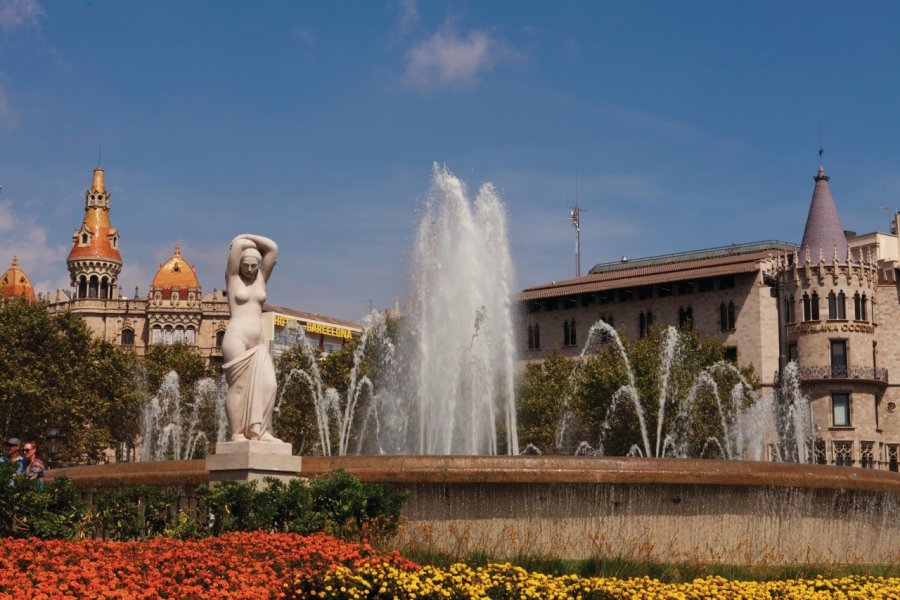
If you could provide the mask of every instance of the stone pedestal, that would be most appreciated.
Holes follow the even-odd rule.
[[[210,482],[225,481],[252,481],[272,477],[285,481],[299,477],[302,457],[292,455],[291,443],[277,442],[247,441],[223,442],[217,443],[215,454],[207,457],[206,462]]]

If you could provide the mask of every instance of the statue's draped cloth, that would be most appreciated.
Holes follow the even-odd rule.
[[[274,373],[274,365],[264,343],[247,350],[239,356],[222,366],[230,390],[237,386],[241,387],[241,404],[240,423],[230,423],[233,431],[248,432],[252,423],[261,423],[261,431],[267,431],[270,425],[275,401],[275,388],[269,393],[260,393],[266,386],[259,386],[256,379],[266,372]]]

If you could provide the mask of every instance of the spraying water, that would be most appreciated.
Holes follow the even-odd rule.
[[[445,168],[434,165],[432,184],[415,240],[407,314],[401,324],[403,341],[398,347],[397,367],[383,391],[378,392],[370,416],[376,423],[377,452],[391,454],[495,454],[502,450],[518,455],[514,391],[515,347],[512,301],[515,290],[504,206],[493,184],[485,183],[471,202],[464,184]]]

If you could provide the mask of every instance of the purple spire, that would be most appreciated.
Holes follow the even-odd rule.
[[[846,261],[848,247],[844,231],[829,186],[829,178],[825,173],[824,167],[820,164],[815,181],[815,186],[804,232],[801,244],[801,257],[808,248],[812,263],[818,262],[821,253],[825,258],[826,262],[831,262],[836,247],[839,262]]]

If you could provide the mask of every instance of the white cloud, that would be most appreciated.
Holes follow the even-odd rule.
[[[492,70],[501,63],[521,60],[521,56],[514,50],[484,31],[472,31],[465,35],[460,35],[451,26],[445,26],[408,51],[406,55],[406,68],[405,79],[409,85],[427,90],[443,88],[466,87],[475,85],[481,75]]]
[[[52,245],[48,244],[48,231],[46,227],[41,226],[33,216],[18,213],[14,203],[10,200],[0,202],[0,230],[3,234],[0,238],[0,269],[5,270],[11,263],[13,256],[17,256],[21,267],[29,277],[38,292],[48,291],[57,287],[68,288],[69,278],[65,271],[65,259],[69,248],[66,244]]]
[[[40,4],[35,0],[0,0],[0,29],[7,31],[22,27],[33,27],[38,25],[38,21],[45,13]]]
[[[307,55],[311,55],[315,47],[316,39],[315,33],[312,29],[297,25],[292,30],[292,34],[303,42]]]
[[[419,16],[417,0],[400,0],[399,4],[400,8],[400,14],[398,26],[401,32],[407,33],[414,29],[419,24]]]

